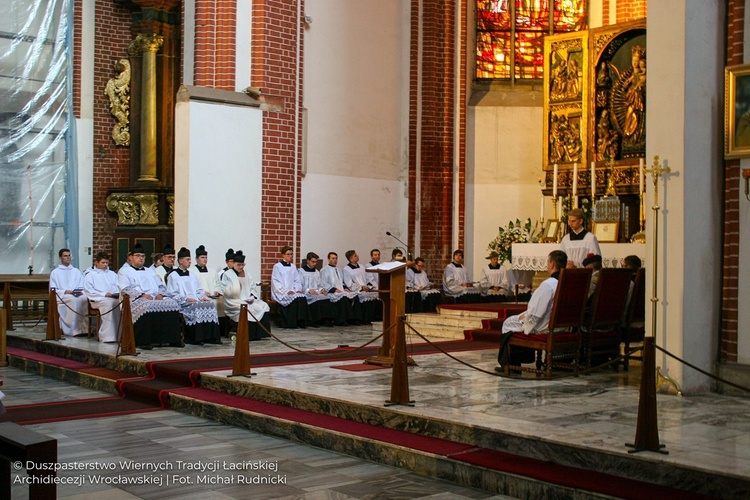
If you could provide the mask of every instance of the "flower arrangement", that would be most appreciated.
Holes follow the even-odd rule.
[[[488,250],[497,252],[499,256],[499,263],[502,264],[507,261],[512,261],[512,243],[530,243],[538,241],[539,233],[538,222],[532,226],[531,218],[522,221],[518,219],[514,222],[510,220],[506,227],[499,228],[499,235],[488,244]]]

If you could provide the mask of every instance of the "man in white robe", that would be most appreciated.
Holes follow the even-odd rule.
[[[63,248],[58,252],[60,263],[50,274],[49,289],[54,289],[57,297],[57,305],[62,333],[69,336],[88,334],[88,300],[84,293],[84,279],[81,271],[71,265],[72,256],[69,249]]]
[[[568,258],[568,267],[583,267],[583,260],[590,254],[601,255],[601,251],[596,236],[588,231],[583,227],[584,223],[584,212],[580,209],[571,209],[568,214],[568,225],[571,231],[563,237],[560,246],[560,250],[564,251]]]
[[[456,250],[453,254],[453,261],[446,266],[443,276],[443,291],[445,295],[454,299],[456,303],[475,303],[481,300],[480,292],[479,288],[475,287],[469,276],[467,268],[463,265],[464,255],[462,250]]]
[[[513,359],[509,358],[508,343],[511,336],[516,333],[522,333],[526,335],[547,333],[560,271],[567,266],[567,255],[558,249],[548,254],[547,271],[550,277],[543,281],[533,294],[526,310],[520,314],[508,317],[503,321],[501,346],[498,355],[498,362],[500,366],[494,369],[500,373],[504,373],[504,366],[509,363],[515,365],[525,362],[533,361],[534,351],[529,349],[518,349],[513,351]]]
[[[374,267],[380,264],[381,253],[379,249],[372,249],[370,253],[371,260],[366,266],[366,268]],[[378,289],[379,285],[379,275],[376,273],[370,273],[368,280],[372,285],[373,289]]]
[[[143,350],[151,350],[154,345],[167,344],[172,347],[184,347],[181,337],[180,314],[180,308],[176,301],[167,296],[167,290],[154,270],[144,267],[145,259],[145,254],[141,244],[136,244],[129,252],[126,263],[120,269],[118,273],[118,284],[121,294],[127,294],[130,298],[135,340],[137,347]]]
[[[190,344],[201,345],[205,343],[216,344],[221,344],[218,316],[215,305],[207,295],[197,276],[189,271],[192,262],[190,251],[183,246],[178,253],[178,268],[169,274],[167,289],[172,298],[179,304],[184,323],[184,341]]]
[[[407,313],[418,312],[435,312],[441,298],[440,290],[433,288],[433,284],[430,280],[425,270],[425,259],[418,257],[414,260],[414,265],[406,270],[407,302]]]
[[[355,324],[364,322],[362,306],[357,298],[357,294],[346,288],[343,282],[343,271],[337,267],[338,259],[337,253],[333,252],[329,252],[327,256],[328,264],[320,272],[323,287],[327,290],[329,299],[332,304],[335,324],[338,326],[345,326],[349,324]]]
[[[281,260],[275,264],[272,270],[271,289],[271,297],[280,305],[281,315],[281,328],[305,328],[310,323],[306,297],[302,290],[302,285],[298,271],[293,262],[293,251],[291,247],[285,245],[281,250]]]
[[[307,301],[308,311],[310,318],[310,326],[314,327],[322,325],[332,326],[334,323],[331,302],[328,296],[328,291],[323,285],[320,272],[317,268],[319,257],[315,252],[309,252],[306,257],[306,261],[304,265],[300,267],[299,272],[302,289]]]
[[[84,285],[84,290],[92,307],[100,311],[100,322],[98,336],[100,342],[119,342],[122,328],[121,321],[121,315],[117,274],[109,269],[109,257],[106,253],[100,252],[95,256],[94,269],[85,276]]]
[[[260,298],[260,291],[257,284],[249,273],[245,272],[245,256],[241,250],[235,251],[230,249],[232,264],[222,275],[221,282],[221,291],[223,295],[225,310],[228,320],[233,324],[229,325],[228,331],[235,331],[240,318],[241,304],[247,304],[247,317],[249,329],[249,341],[270,337],[271,326],[270,322],[269,305]]]
[[[343,282],[345,287],[357,294],[357,299],[362,306],[363,312],[363,322],[368,323],[382,320],[382,302],[378,297],[377,292],[373,292],[375,285],[372,278],[378,277],[376,273],[367,273],[365,269],[358,264],[359,257],[355,250],[348,250],[345,255],[349,263],[343,269]]]
[[[217,312],[219,315],[220,328],[223,336],[229,336],[230,322],[229,317],[225,311],[225,299],[223,295],[217,299]],[[225,273],[234,267],[234,257],[235,253],[233,249],[229,248],[225,254],[225,267],[221,269],[217,272],[217,277],[220,287]]]
[[[156,273],[164,285],[168,284],[167,283],[168,275],[174,270],[175,266],[175,250],[173,249],[171,244],[167,244],[162,251],[162,256],[163,264],[155,268]]]
[[[493,251],[487,258],[491,261],[482,268],[482,277],[479,284],[481,288],[484,301],[489,302],[505,302],[508,293],[509,285],[505,267],[499,264],[499,254]]]

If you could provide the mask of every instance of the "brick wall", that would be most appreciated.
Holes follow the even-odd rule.
[[[638,19],[645,18],[647,15],[647,0],[618,0],[616,4],[616,18],[618,23],[622,23]],[[607,10],[609,10],[609,5],[607,5]]]
[[[265,0],[252,3],[252,29],[253,61],[251,73],[251,85],[261,87],[265,95],[283,99],[284,107],[282,111],[264,113],[263,156],[261,277],[266,280],[270,277],[272,265],[279,260],[279,249],[285,245],[292,245],[294,234],[297,239],[296,255],[300,256],[300,213],[301,205],[299,168],[301,156],[301,112],[302,92],[297,93],[296,86],[297,77],[302,78],[303,58],[303,42],[299,39],[300,55],[297,62],[297,36],[303,37],[302,24],[297,12],[297,4],[304,1]]]
[[[233,91],[235,87],[236,29],[236,0],[197,0],[195,6],[195,45],[194,78],[195,85]]]
[[[721,334],[720,341],[721,351],[720,360],[726,362],[737,362],[737,346],[738,326],[737,322],[738,304],[739,222],[739,190],[740,164],[739,160],[725,161],[724,235],[722,267],[723,271],[721,327]],[[743,63],[744,29],[744,0],[729,0],[728,4],[727,35],[727,65],[734,65]]]
[[[460,60],[466,61],[465,44],[466,37],[465,16],[470,6],[465,0],[425,0],[422,4],[422,82],[420,99],[418,84],[419,27],[420,17],[418,2],[412,3],[411,18],[411,69],[409,151],[410,170],[409,177],[409,223],[410,245],[414,245],[415,221],[418,206],[420,213],[420,253],[425,260],[432,280],[437,282],[445,265],[452,259],[453,205],[453,183],[458,182],[458,246],[462,248],[464,239],[465,167],[466,63],[455,74],[456,43],[460,43],[461,51]],[[456,10],[458,4],[462,10],[460,40],[456,40]],[[417,179],[417,146],[421,148],[420,173]],[[421,182],[421,198],[417,199],[416,183]],[[458,153],[458,172],[454,174],[454,157]],[[421,122],[419,123],[418,109],[421,104]],[[455,94],[458,87],[460,94],[457,100]]]
[[[109,112],[109,101],[104,92],[107,81],[116,76],[113,63],[119,59],[128,57],[128,46],[132,38],[130,28],[132,23],[129,10],[110,0],[96,0],[94,70],[94,118],[93,227],[93,251],[112,252],[112,231],[116,222],[116,216],[110,215],[106,210],[105,203],[108,187],[129,185],[130,159],[130,151],[128,147],[116,146],[111,136],[112,129],[116,122]],[[75,59],[77,71],[75,78],[74,90],[76,93],[77,111],[80,115],[80,42],[76,47]],[[80,10],[81,0],[77,0],[75,4],[76,40],[80,40]]]

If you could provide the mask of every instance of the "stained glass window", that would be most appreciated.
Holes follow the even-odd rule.
[[[477,0],[476,56],[477,60],[476,79],[539,79],[543,77],[544,65],[544,35],[584,30],[587,26],[587,14],[588,0]]]

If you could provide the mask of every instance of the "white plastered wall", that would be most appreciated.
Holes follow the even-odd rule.
[[[174,210],[175,248],[186,247],[193,252],[200,244],[204,245],[209,253],[209,266],[215,269],[224,268],[224,253],[229,247],[245,252],[247,269],[257,280],[260,276],[262,156],[262,111],[257,108],[216,104],[197,101],[185,101],[176,103],[175,120],[175,203]]]
[[[408,195],[406,182],[408,177],[408,62],[409,46],[408,29],[409,17],[408,2],[370,2],[342,0],[329,0],[307,3],[304,14],[313,18],[305,30],[304,106],[307,112],[306,164],[302,184],[301,211],[301,253],[316,252],[324,258],[327,251],[336,251],[343,262],[345,250],[356,249],[364,262],[371,248],[381,248],[384,260],[390,260],[390,250],[399,244],[384,233],[388,230],[406,242],[407,238]]]

